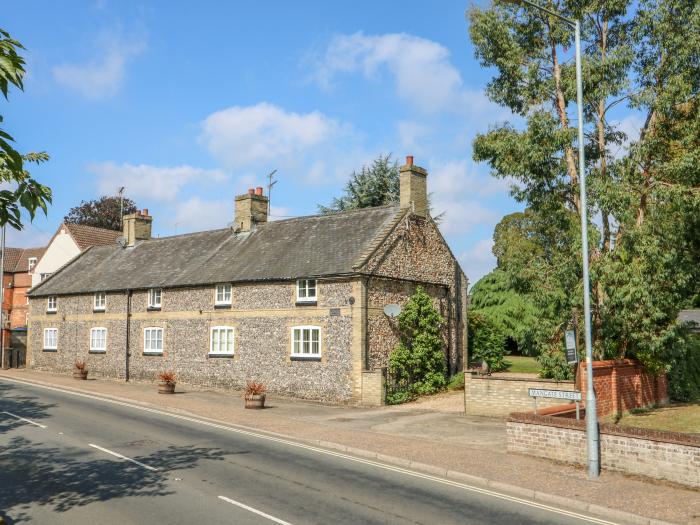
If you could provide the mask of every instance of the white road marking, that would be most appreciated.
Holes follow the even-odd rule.
[[[232,499],[219,495],[218,498],[229,503],[244,509],[261,516],[281,525],[293,525],[286,521],[280,519],[258,510],[254,508]]]
[[[396,472],[477,493],[505,500],[567,516],[588,521],[600,525],[619,525],[615,522],[609,521],[566,510],[541,503],[516,497],[486,489],[394,466],[376,461],[361,458],[268,435],[253,431],[235,427],[173,413],[103,397],[98,395],[79,392],[22,380],[0,377],[0,379],[31,386],[101,401],[191,422],[215,428],[308,450],[319,453]]]
[[[25,418],[19,416],[9,412],[5,411],[3,411],[3,413],[15,418],[26,422],[44,429],[47,428],[45,425],[41,424]]]
[[[138,461],[120,454],[116,452],[110,450],[94,444],[89,444],[89,446],[121,459],[131,462],[149,470],[154,471],[158,471],[159,469],[142,463]]]

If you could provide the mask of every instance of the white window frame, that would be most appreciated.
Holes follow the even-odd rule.
[[[93,327],[90,331],[90,352],[106,352],[107,342],[107,328],[103,327]],[[94,333],[98,331],[104,331],[104,336],[102,339],[103,346],[99,347],[95,346],[95,340]]]
[[[55,296],[48,296],[47,299],[47,312],[56,312],[57,310],[57,297]]]
[[[296,298],[297,302],[316,302],[318,294],[318,281],[315,279],[298,279],[296,285]],[[313,281],[313,296],[309,295],[309,283]]]
[[[233,356],[235,352],[235,327],[229,326],[213,326],[210,330],[210,344],[209,355],[218,356]],[[226,333],[226,345],[229,346],[228,338],[230,333],[230,349],[221,350],[221,332]],[[218,349],[215,348],[215,338],[217,342]],[[215,332],[219,332],[217,336],[215,336]]]
[[[215,285],[215,305],[232,305],[232,285],[229,283],[223,283]],[[225,297],[228,295],[228,298]],[[222,297],[220,300],[220,296]]]
[[[28,260],[28,272],[30,272],[30,274],[35,267],[37,263],[37,258],[35,257],[29,257]]]
[[[44,337],[43,344],[43,350],[57,350],[58,330],[59,329],[50,327],[51,328],[45,328],[43,333]],[[53,345],[49,341],[47,344],[47,335],[52,332],[54,333],[53,340]]]
[[[94,294],[93,305],[93,310],[98,311],[106,311],[106,292],[97,292]]]
[[[291,327],[291,348],[290,353],[293,358],[319,359],[322,354],[322,330],[320,326],[304,325],[298,326]],[[311,330],[309,342],[310,350],[313,350],[313,331],[318,331],[318,351],[315,353],[311,352],[307,353],[303,353],[304,339],[303,340],[304,330]],[[299,352],[295,351],[295,343],[299,340]],[[301,336],[298,340],[295,336],[295,333],[298,329]]]
[[[143,350],[144,354],[162,355],[164,346],[164,329],[161,327],[146,327],[144,329]],[[154,337],[146,335],[153,331],[160,331],[160,349],[155,349],[147,347],[147,343],[152,342]]]
[[[153,288],[148,290],[148,308],[161,308],[162,304],[162,297],[163,293],[161,288]],[[156,304],[155,300],[156,292],[158,296],[158,301]]]

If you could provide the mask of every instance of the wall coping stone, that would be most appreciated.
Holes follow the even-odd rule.
[[[608,423],[599,423],[600,434],[615,435],[653,441],[670,443],[700,448],[700,434],[664,431],[634,427],[624,427]],[[543,415],[537,415],[533,413],[511,413],[507,420],[509,422],[524,423],[586,431],[586,421]]]
[[[483,375],[478,375],[478,372],[471,372],[467,371],[464,376],[470,376],[471,379],[484,380],[499,381],[534,382],[542,383],[561,384],[570,385],[575,382],[572,380],[568,380],[558,381],[553,379],[533,378],[500,377],[496,377]]]

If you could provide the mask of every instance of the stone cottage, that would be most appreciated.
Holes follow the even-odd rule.
[[[405,303],[418,285],[425,287],[445,319],[446,356],[451,373],[461,369],[466,354],[466,278],[427,210],[427,172],[408,159],[400,171],[400,205],[267,222],[268,200],[260,187],[236,198],[234,227],[163,238],[151,238],[152,217],[142,212],[124,216],[124,237],[113,245],[92,247],[30,291],[29,363],[32,368],[68,373],[76,360],[85,360],[92,375],[116,378],[154,381],[160,371],[173,370],[181,382],[212,387],[241,388],[247,380],[262,381],[272,392],[335,403],[379,404],[383,402],[383,369],[398,340],[396,320],[385,313],[385,305]]]

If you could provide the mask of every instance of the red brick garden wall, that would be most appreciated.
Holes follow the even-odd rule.
[[[599,417],[614,413],[618,414],[636,408],[640,408],[652,405],[664,404],[668,402],[667,383],[665,376],[655,376],[646,372],[641,364],[634,360],[623,360],[593,361],[593,370],[594,390],[596,394],[598,413]],[[579,366],[577,378],[584,401],[586,390],[586,382],[585,377],[586,367],[583,361]]]

